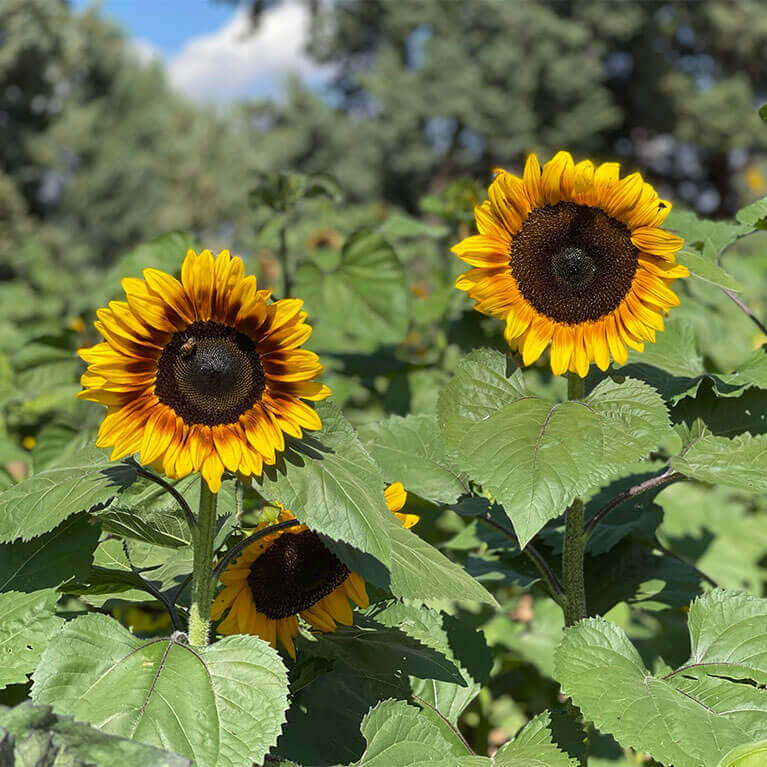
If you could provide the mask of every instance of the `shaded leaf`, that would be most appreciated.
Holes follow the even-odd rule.
[[[57,598],[52,589],[30,593],[25,593],[12,591],[0,594],[0,658],[2,658],[2,671],[0,671],[0,689],[10,684],[23,683],[27,681],[26,675],[34,670],[47,641],[60,627],[63,623],[62,619],[53,614]]]
[[[26,542],[0,544],[0,591],[17,591],[30,592],[55,587],[72,577],[82,577],[88,572],[100,533],[100,526],[83,514],[71,517],[50,532]]]
[[[77,760],[73,765],[130,764],[145,767],[193,767],[190,760],[157,748],[105,733],[68,717],[53,714],[49,706],[37,706],[26,702],[12,709],[0,706],[0,733],[3,728],[15,736],[17,753],[23,751],[27,763],[38,765],[54,764],[64,766],[64,756]],[[0,764],[6,764],[2,759],[0,750]],[[17,762],[19,767],[26,762]]]

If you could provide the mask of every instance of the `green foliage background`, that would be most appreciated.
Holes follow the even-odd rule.
[[[627,767],[651,751],[660,764],[715,764],[729,748],[766,739],[763,664],[733,664],[725,680],[676,672],[706,655],[694,628],[708,625],[723,603],[737,634],[764,638],[767,526],[765,447],[767,388],[764,336],[722,290],[731,288],[758,316],[765,317],[767,129],[756,112],[767,75],[767,13],[760,2],[556,2],[342,0],[312,4],[311,55],[332,73],[322,95],[291,80],[281,101],[236,104],[222,111],[189,102],[171,89],[160,67],[139,63],[122,34],[96,11],[75,14],[63,0],[2,0],[0,7],[0,524],[0,645],[14,658],[3,671],[0,703],[11,707],[29,697],[31,673],[43,653],[53,668],[91,631],[118,642],[151,647],[182,667],[185,651],[168,639],[161,597],[180,597],[192,558],[182,519],[153,488],[117,471],[103,484],[104,456],[89,449],[101,412],[74,399],[82,366],[74,351],[95,341],[94,310],[120,295],[120,279],[151,265],[177,273],[184,251],[195,244],[238,253],[263,285],[303,298],[315,329],[309,345],[322,356],[336,409],[323,409],[324,438],[371,481],[403,481],[409,492],[408,511],[422,515],[416,539],[390,531],[378,540],[363,539],[360,525],[343,532],[318,506],[306,507],[306,521],[328,532],[335,547],[350,543],[390,566],[390,581],[368,562],[366,575],[381,597],[351,631],[301,641],[289,677],[292,704],[274,756],[307,764],[468,765],[499,747],[495,765],[572,764],[583,754],[583,738],[562,703],[560,686],[606,734],[591,737],[589,765]],[[687,239],[681,259],[696,275],[679,286],[681,303],[658,342],[623,368],[588,380],[597,415],[562,429],[617,434],[620,442],[599,455],[577,454],[573,476],[565,474],[572,455],[560,445],[549,475],[531,481],[524,460],[528,424],[564,397],[564,385],[541,364],[509,378],[499,324],[477,315],[452,284],[463,268],[448,247],[471,231],[472,213],[496,165],[518,170],[526,152],[561,149],[641,170],[677,208],[668,225]],[[555,568],[561,545],[561,504],[551,504],[553,479],[586,496],[588,514],[666,465],[692,478],[620,505],[590,539],[585,568],[592,618],[561,642],[562,617],[528,560],[477,517],[512,521],[523,543],[532,535]],[[188,760],[125,740],[129,727],[95,734],[41,704],[60,702],[42,665],[35,677],[35,703],[0,711],[0,731],[25,739],[36,759],[66,753],[75,765],[118,752],[141,764],[188,764]],[[653,712],[642,691],[650,685],[674,701],[674,689],[708,702],[711,714],[690,727],[715,732],[726,751],[673,731],[659,744],[640,731]],[[243,669],[240,684],[271,689],[269,704],[279,708],[285,680],[269,687],[260,675],[283,668],[256,640],[235,640],[208,649],[222,658],[258,657],[261,666]],[[83,703],[77,694],[100,669],[75,667],[65,709],[80,722],[98,720],[110,690]],[[308,470],[268,486],[278,500],[301,507],[320,480]],[[637,705],[637,720],[611,721],[592,679]],[[210,689],[195,676],[189,683],[219,713],[221,699],[249,694],[222,677]],[[230,481],[221,492],[219,541],[234,534],[236,503]],[[745,687],[730,680],[754,680],[751,721],[725,708]],[[280,722],[262,740],[219,760],[260,759],[275,741]],[[479,448],[488,436],[517,438],[495,464]],[[143,638],[85,624],[106,623],[110,613]],[[261,502],[254,491],[245,498],[246,521],[254,522]],[[503,378],[504,392],[485,396],[480,382]],[[212,757],[201,740],[190,749],[203,765]],[[622,412],[617,398],[628,391],[636,409]],[[52,482],[58,490],[41,503],[35,493]],[[340,469],[327,460],[321,468],[342,484]],[[239,727],[256,729],[247,716],[230,714]],[[725,599],[712,585],[747,594]],[[254,4],[255,24],[272,3]],[[65,618],[79,628],[58,637]],[[660,720],[677,721],[670,703]],[[526,412],[513,406],[524,390]],[[29,626],[19,645],[17,625]]]

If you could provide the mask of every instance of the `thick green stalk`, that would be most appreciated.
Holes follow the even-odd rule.
[[[209,642],[210,620],[210,611],[215,585],[212,577],[216,518],[217,495],[211,492],[204,478],[200,476],[200,501],[196,528],[192,529],[193,561],[191,607],[189,617],[189,642],[195,646],[206,646]]]
[[[562,566],[563,583],[565,591],[565,625],[570,626],[587,616],[584,576],[584,551],[586,539],[584,532],[584,510],[582,498],[576,497],[565,513],[565,533]],[[568,400],[582,400],[584,396],[584,380],[574,373],[568,373]]]

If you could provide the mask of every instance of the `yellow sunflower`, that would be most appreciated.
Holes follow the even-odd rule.
[[[112,461],[138,452],[140,460],[175,479],[200,471],[213,492],[217,492],[225,469],[247,475],[260,475],[264,463],[274,464],[276,453],[285,449],[284,433],[299,438],[303,429],[319,430],[321,422],[315,411],[301,400],[321,400],[330,394],[327,387],[314,380],[323,370],[316,354],[298,348],[312,333],[299,299],[283,299],[269,303],[270,291],[257,289],[255,276],[244,277],[243,261],[223,250],[215,259],[207,249],[198,255],[189,250],[181,269],[181,281],[157,269],[144,269],[144,279],[126,278],[122,282],[128,301],[114,301],[98,311],[95,325],[106,341],[78,352],[89,365],[81,380],[84,389],[78,397],[107,405],[107,413],[99,429],[97,446],[113,446]]]
[[[474,209],[478,233],[455,245],[452,251],[473,268],[459,277],[455,286],[468,292],[479,312],[506,320],[505,337],[511,348],[520,350],[525,366],[536,361],[551,341],[551,368],[558,376],[569,370],[585,378],[592,360],[604,371],[610,365],[610,356],[622,365],[627,360],[627,346],[642,352],[645,341],[655,342],[655,332],[663,330],[663,313],[680,302],[670,287],[677,278],[689,276],[686,266],[675,264],[675,253],[683,244],[682,238],[660,228],[672,206],[661,198],[636,172],[620,180],[618,163],[593,164],[589,159],[575,164],[569,152],[559,152],[541,169],[535,155],[529,155],[522,179],[499,169],[489,189],[489,199]]]
[[[365,582],[360,575],[349,570],[322,542],[319,536],[304,525],[299,525],[263,537],[247,547],[221,575],[222,588],[211,608],[211,618],[218,621],[228,608],[229,614],[217,627],[221,634],[255,634],[276,647],[277,638],[291,656],[295,658],[294,638],[297,634],[299,614],[313,629],[322,632],[333,632],[337,624],[352,625],[353,615],[349,599],[364,609],[369,603]],[[406,493],[402,483],[394,483],[383,492],[389,508],[407,529],[419,520],[417,515],[399,513],[406,500]],[[291,512],[278,504],[280,512],[277,522],[295,519]],[[263,523],[255,529],[264,529],[269,523]]]

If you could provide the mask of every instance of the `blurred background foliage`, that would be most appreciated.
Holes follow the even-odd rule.
[[[306,1],[312,17],[308,53],[332,74],[322,91],[290,79],[280,99],[215,107],[190,102],[172,89],[160,64],[142,62],[123,34],[97,10],[75,13],[64,0],[0,0],[0,488],[41,467],[79,432],[96,429],[101,411],[74,399],[82,366],[74,350],[95,341],[95,310],[120,294],[120,279],[150,265],[177,272],[186,247],[230,248],[266,286],[304,298],[315,330],[309,345],[321,354],[335,399],[357,425],[398,414],[433,412],[439,392],[461,356],[477,346],[503,347],[500,325],[475,313],[452,283],[463,269],[448,247],[472,230],[472,206],[482,200],[494,166],[518,170],[527,152],[568,148],[577,158],[617,159],[627,171],[640,170],[677,208],[689,207],[705,218],[722,219],[767,193],[767,128],[757,116],[767,80],[767,11],[759,1],[654,2],[370,0]],[[651,500],[649,511],[664,510],[663,523],[646,536],[638,530],[616,562],[636,562],[629,547],[668,547],[689,564],[658,571],[648,582],[638,571],[613,576],[623,587],[603,596],[604,609],[630,632],[648,665],[680,662],[687,652],[683,608],[699,587],[694,563],[722,585],[765,595],[765,499],[742,492],[709,490],[691,483],[670,488]],[[412,497],[413,510],[424,515],[418,531],[492,586],[504,610],[472,616],[494,650],[492,676],[462,718],[462,728],[479,753],[506,738],[532,715],[558,702],[551,661],[562,618],[531,577],[503,558],[470,520]],[[682,305],[669,324],[667,353],[693,372],[731,372],[767,339],[715,284],[691,279],[680,286]],[[721,261],[742,287],[741,298],[761,317],[767,316],[764,234],[734,242]],[[559,392],[543,363],[528,375],[535,389]],[[615,744],[606,740],[595,764],[629,764]],[[114,607],[129,626],[142,622],[131,602]],[[254,26],[275,2],[254,2],[251,9]],[[589,556],[594,583],[605,577],[598,555]],[[766,408],[761,390],[749,394],[753,411]]]

